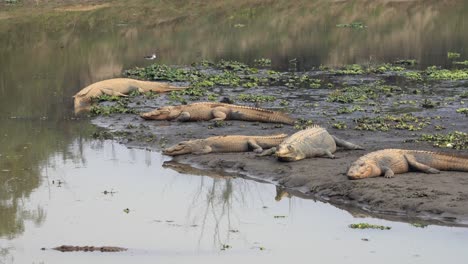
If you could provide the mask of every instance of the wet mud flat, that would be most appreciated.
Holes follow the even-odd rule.
[[[366,150],[340,151],[335,152],[336,159],[320,158],[307,159],[296,162],[279,162],[273,157],[256,157],[254,153],[218,153],[203,155],[185,155],[171,158],[173,163],[187,164],[208,172],[220,171],[275,183],[302,196],[329,202],[339,207],[392,220],[412,221],[416,220],[445,225],[468,225],[468,174],[463,172],[442,172],[438,174],[427,174],[414,172],[398,175],[391,179],[381,177],[350,181],[345,174],[350,164],[361,156],[372,151],[388,148],[398,148],[437,151],[466,155],[468,146],[466,134],[468,130],[468,118],[465,112],[468,82],[462,78],[433,78],[435,69],[417,70],[386,64],[382,71],[382,65],[366,66],[352,65],[337,69],[319,69],[308,72],[276,72],[269,69],[256,69],[239,63],[226,62],[222,64],[205,64],[182,68],[157,65],[127,71],[126,75],[136,78],[169,81],[192,87],[189,92],[175,92],[164,95],[144,94],[122,99],[102,98],[92,110],[94,114],[92,122],[103,130],[95,133],[94,138],[113,138],[129,147],[149,149],[158,151],[181,141],[219,135],[241,134],[246,135],[291,134],[311,124],[324,126],[333,135],[362,146]],[[255,106],[286,112],[300,120],[294,126],[236,121],[179,123],[166,121],[145,121],[136,114],[162,106],[212,100],[217,101],[228,98],[238,104]]]

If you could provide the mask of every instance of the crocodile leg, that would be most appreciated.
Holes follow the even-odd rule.
[[[329,150],[325,149],[314,148],[312,152],[307,154],[308,157],[312,157],[325,156],[329,158],[334,159],[335,157]]]
[[[188,112],[181,112],[179,116],[175,119],[175,121],[186,122],[184,121],[189,121],[190,119],[190,113]]]
[[[387,178],[392,178],[394,177],[394,173],[393,171],[390,167],[384,166],[382,167],[381,168],[382,172],[384,173],[384,177]]]
[[[425,172],[425,173],[436,174],[440,173],[440,171],[436,169],[421,163],[416,160],[414,156],[410,155],[404,155],[405,158],[410,166],[418,170]]]
[[[263,148],[259,145],[258,145],[256,141],[252,139],[249,139],[247,142],[249,147],[251,147],[255,153],[259,153],[263,152]]]
[[[212,148],[209,146],[204,146],[203,149],[199,150],[193,152],[193,154],[205,154],[210,153],[212,152]]]
[[[273,155],[275,154],[277,149],[276,147],[272,147],[272,148],[266,150],[261,153],[256,155],[257,157],[268,156]]]
[[[104,94],[111,96],[119,96],[126,97],[129,96],[122,93],[115,91],[109,88],[101,88],[100,91]]]
[[[356,150],[357,149],[364,149],[364,148],[360,146],[344,140],[340,139],[335,136],[332,135],[333,138],[337,146],[342,147],[346,149]]]
[[[227,116],[226,112],[229,110],[224,107],[217,107],[212,110],[212,115],[215,117],[209,121],[220,121],[225,120]]]

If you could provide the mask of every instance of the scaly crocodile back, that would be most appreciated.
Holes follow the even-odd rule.
[[[301,147],[309,145],[322,145],[328,149],[333,152],[337,149],[333,139],[330,135],[327,130],[322,127],[317,125],[313,125],[292,135],[283,141],[282,145],[290,145],[294,147]]]
[[[404,159],[404,155],[406,154],[414,156],[417,161],[421,163],[429,166],[436,169],[441,170],[448,171],[452,170],[457,171],[468,171],[468,155],[464,154],[454,154],[421,150],[390,149],[381,150],[369,153],[361,157],[360,160],[365,161],[372,161],[380,163],[385,160],[389,161],[392,160],[394,164],[386,164],[386,165],[395,167],[400,165]]]
[[[210,108],[220,107],[224,107],[231,110],[230,118],[233,119],[248,121],[266,122],[277,123],[289,124],[290,125],[294,124],[295,121],[296,120],[283,113],[260,108],[222,103],[208,102],[197,102],[189,105],[192,109],[197,106],[207,106]]]

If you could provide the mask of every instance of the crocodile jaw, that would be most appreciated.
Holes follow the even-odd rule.
[[[146,120],[169,120],[173,119],[172,111],[168,109],[165,109],[161,108],[148,112],[139,114],[141,115],[139,116]]]
[[[163,150],[163,154],[171,156],[181,155],[191,153],[193,152],[193,150],[191,145],[184,142],[181,142],[181,143]]]
[[[362,161],[358,160],[353,163],[352,164],[348,170],[347,175],[349,179],[353,180],[366,178],[379,176],[380,174],[380,170],[376,165],[369,162]]]

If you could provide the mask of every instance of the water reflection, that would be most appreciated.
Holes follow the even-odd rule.
[[[84,139],[78,135],[87,127],[79,123],[63,123],[58,131],[56,124],[44,121],[35,121],[13,120],[3,119],[0,129],[0,236],[12,239],[24,232],[25,221],[30,221],[39,226],[46,219],[46,211],[41,204],[31,208],[27,202],[32,191],[40,186],[42,181],[42,169],[53,166],[49,161],[49,156],[59,152],[63,159],[69,159],[77,161],[83,159],[80,152],[70,152],[69,145],[74,140]]]

